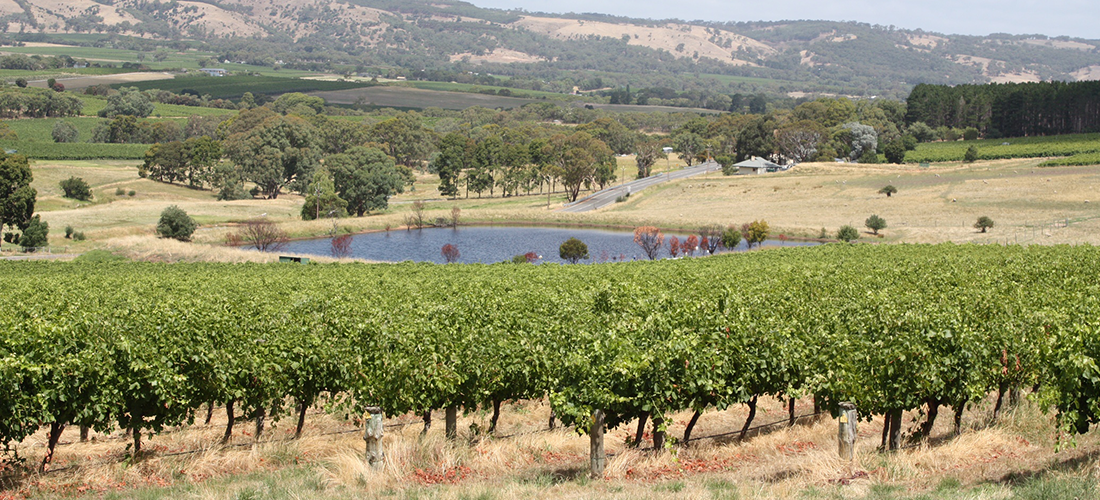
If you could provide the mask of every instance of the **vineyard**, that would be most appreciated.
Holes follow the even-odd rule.
[[[215,77],[202,76],[198,77],[180,77],[170,80],[140,82],[114,85],[114,87],[135,87],[141,90],[156,89],[166,90],[177,93],[191,92],[201,95],[209,95],[215,99],[238,99],[246,92],[257,94],[280,94],[292,92],[331,91],[359,88],[370,86],[368,83],[327,81],[265,76],[235,76]]]
[[[1058,158],[1046,161],[1040,164],[1041,167],[1068,166],[1083,166],[1100,165],[1100,153],[1084,153],[1062,158]]]
[[[1100,280],[1100,249],[1089,247],[1011,247],[941,245],[832,245],[705,258],[583,266],[531,265],[295,265],[2,263],[6,292],[0,300],[0,432],[2,443],[18,442],[46,425],[56,437],[65,425],[131,429],[136,452],[146,436],[192,420],[207,404],[224,405],[236,419],[285,416],[301,425],[309,408],[321,406],[337,414],[362,415],[368,406],[379,406],[390,416],[446,409],[498,408],[502,400],[548,398],[559,421],[589,432],[594,412],[601,409],[608,429],[647,416],[660,433],[670,412],[696,410],[688,431],[706,411],[744,404],[752,410],[760,397],[812,398],[824,411],[844,401],[855,402],[863,418],[921,408],[932,421],[941,407],[951,407],[957,420],[968,406],[994,393],[999,400],[1025,389],[1058,414],[1067,431],[1083,433],[1100,417]]]
[[[0,142],[0,147],[7,149],[13,149],[29,158],[45,160],[77,160],[100,159],[142,159],[149,146],[145,144],[123,144],[89,143],[82,142],[74,143],[60,143],[17,140]]]
[[[904,160],[908,163],[935,162],[951,162],[962,161],[967,150],[972,145],[978,147],[978,159],[983,160],[995,160],[1000,159],[1056,157],[1071,156],[1086,153],[1100,153],[1100,134],[1072,134],[1068,135],[960,141],[926,143],[918,145],[917,150],[907,152]]]

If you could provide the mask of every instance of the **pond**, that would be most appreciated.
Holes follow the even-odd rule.
[[[537,262],[566,262],[559,257],[559,246],[573,236],[587,245],[590,258],[580,262],[607,262],[629,260],[644,260],[646,257],[640,246],[634,243],[632,231],[619,231],[557,227],[472,226],[456,228],[431,228],[370,233],[353,235],[348,256],[368,260],[397,262],[409,260],[413,261],[445,263],[441,248],[448,244],[457,247],[459,254],[457,262],[468,263],[491,263],[511,260],[514,256],[533,252],[542,257]],[[328,256],[333,255],[331,238],[291,241],[281,252]],[[768,240],[764,246],[810,246],[818,243],[811,242]],[[675,236],[683,243],[688,234],[669,233],[665,235],[665,242],[661,252],[661,258],[669,257],[668,237]],[[746,249],[743,241],[736,251]]]

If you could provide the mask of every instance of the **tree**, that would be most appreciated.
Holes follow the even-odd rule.
[[[6,226],[11,229],[22,231],[26,229],[31,221],[35,206],[37,191],[29,185],[34,180],[27,158],[22,155],[8,155],[0,151],[0,229]]]
[[[372,134],[381,145],[383,150],[397,162],[410,168],[421,168],[421,162],[428,159],[430,153],[435,147],[438,137],[433,131],[422,126],[419,116],[414,113],[400,113],[393,118],[378,123],[371,130]]]
[[[559,257],[570,262],[570,263],[575,264],[580,260],[589,258],[588,249],[587,245],[577,238],[570,238],[562,243],[559,248]]]
[[[880,194],[886,194],[888,198],[893,194],[898,192],[897,188],[892,185],[886,185],[877,192]]]
[[[742,232],[735,225],[731,225],[722,231],[720,239],[721,245],[726,248],[731,250],[736,248],[740,244],[742,237]]]
[[[774,128],[772,122],[766,117],[761,116],[745,124],[737,134],[736,139],[737,149],[734,163],[738,163],[755,156],[762,157],[769,157],[776,151]]]
[[[559,169],[561,182],[565,186],[569,201],[576,201],[582,186],[591,183],[595,174],[597,165],[606,164],[614,165],[615,159],[610,149],[602,142],[585,132],[575,132],[571,135],[557,134],[550,139],[550,159]]]
[[[681,246],[681,250],[686,256],[691,257],[698,248],[699,246],[699,238],[695,235],[689,235]]]
[[[472,140],[460,134],[453,132],[443,137],[440,143],[440,151],[432,160],[429,169],[437,172],[440,178],[440,184],[438,189],[441,195],[453,198],[457,197],[459,190],[459,179],[463,171],[471,167],[474,145]]]
[[[843,128],[849,132],[851,140],[850,147],[851,147],[850,158],[854,160],[859,160],[862,164],[864,152],[868,150],[875,151],[877,148],[877,133],[873,127],[856,122],[844,124]]]
[[[743,235],[746,241],[747,245],[750,249],[754,244],[758,246],[767,240],[770,228],[766,221],[758,220],[750,223],[743,227]]]
[[[171,205],[162,211],[158,222],[156,226],[156,233],[163,238],[170,238],[182,241],[190,241],[192,235],[197,227],[197,223],[183,210],[175,205]]]
[[[299,117],[274,115],[260,116],[262,120],[254,126],[231,134],[225,142],[225,149],[230,159],[240,166],[245,179],[256,184],[268,199],[276,199],[282,188],[308,178],[320,159],[320,151],[309,123]],[[253,114],[263,114],[255,109],[240,113],[231,127],[236,130],[236,124],[249,125]]]
[[[714,254],[722,242],[722,238],[723,230],[721,226],[717,224],[704,225],[699,229],[700,237],[700,246],[709,254]]]
[[[147,117],[153,113],[155,105],[146,94],[133,87],[123,87],[119,89],[119,93],[109,96],[105,107],[99,111],[98,116],[102,117],[111,118],[121,115],[126,115],[141,118]]]
[[[681,244],[679,239],[675,236],[671,236],[668,241],[669,247],[669,253],[672,258],[676,258],[679,254],[681,250]]]
[[[661,142],[654,140],[639,141],[636,145],[636,149],[637,179],[648,177],[652,174],[652,169],[658,160],[667,158],[667,154],[664,152]]]
[[[343,217],[347,215],[346,209],[348,202],[339,197],[334,186],[333,176],[324,167],[315,171],[310,185],[307,189],[307,195],[301,211],[302,220],[313,220],[328,217]]]
[[[18,244],[26,251],[30,251],[38,247],[43,247],[48,245],[48,235],[49,227],[47,222],[42,221],[39,215],[35,215],[23,230]]]
[[[329,156],[326,160],[326,167],[332,171],[335,190],[341,199],[346,200],[348,211],[358,216],[388,208],[388,199],[395,194],[403,192],[406,181],[406,177],[390,157],[377,148],[355,147],[342,154]]]
[[[89,185],[81,178],[71,176],[70,178],[62,181],[59,184],[64,193],[65,197],[78,200],[86,201],[90,200],[92,196]]]
[[[990,217],[986,216],[980,216],[977,220],[973,227],[980,230],[981,233],[986,233],[988,229],[993,228],[994,226],[994,221]]]
[[[56,143],[70,143],[77,142],[79,137],[79,132],[74,125],[67,121],[59,120],[55,124],[52,130],[51,135],[53,139]]]
[[[276,251],[285,246],[288,241],[288,237],[287,233],[279,228],[275,223],[263,218],[246,221],[237,236],[238,239],[248,243],[259,251]]]
[[[904,143],[901,139],[890,142],[883,148],[883,152],[888,162],[896,164],[903,164],[906,152],[906,148]]]
[[[664,240],[664,236],[657,227],[651,226],[644,226],[634,229],[634,242],[639,245],[650,260],[654,260],[658,257]]]
[[[838,230],[837,235],[837,239],[841,241],[848,242],[854,241],[859,238],[859,233],[857,229],[849,225],[844,225]]]
[[[457,246],[449,243],[444,245],[441,250],[441,253],[444,258],[446,263],[453,263],[457,261],[460,256],[460,252]]]
[[[809,160],[815,157],[821,144],[826,136],[825,128],[819,123],[808,120],[802,120],[783,125],[776,130],[775,138],[780,154],[796,162],[801,162]]]
[[[674,151],[678,153],[681,159],[685,161],[686,165],[690,167],[693,163],[699,153],[705,150],[705,144],[702,137],[692,132],[683,132],[674,139]]]
[[[978,149],[976,145],[971,145],[965,152],[963,161],[966,163],[973,163],[979,159],[979,153]]]
[[[873,231],[873,233],[877,235],[879,230],[885,229],[887,226],[886,221],[882,218],[874,214],[865,220],[865,226]]]
[[[341,258],[344,257],[348,257],[351,253],[351,244],[353,240],[353,236],[350,234],[344,234],[339,236],[332,238],[330,245],[330,251],[333,257]]]
[[[28,81],[24,78],[20,77],[15,80],[15,83],[17,87],[22,88],[26,88],[28,85]]]

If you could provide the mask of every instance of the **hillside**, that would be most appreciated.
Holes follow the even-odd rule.
[[[1100,75],[1100,41],[1028,35],[957,36],[847,22],[813,21],[722,23],[642,20],[590,14],[558,15],[484,9],[460,1],[332,0],[211,0],[162,2],[143,0],[0,0],[0,17],[14,41],[51,41],[43,36],[102,32],[158,40],[196,40],[228,59],[270,66],[281,60],[288,68],[315,70],[367,70],[483,72],[519,78],[517,87],[568,92],[574,85],[586,90],[617,86],[664,87],[680,91],[696,89],[779,94],[801,92],[901,97],[916,83],[945,84],[1097,79]],[[104,37],[97,44],[120,44],[119,38]],[[729,77],[763,79],[770,83],[733,79]],[[556,83],[567,77],[572,83]]]

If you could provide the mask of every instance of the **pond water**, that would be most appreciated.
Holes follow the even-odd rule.
[[[469,263],[491,263],[510,260],[517,255],[533,252],[541,256],[540,262],[566,262],[559,257],[559,246],[572,236],[587,244],[590,258],[582,262],[606,262],[626,260],[644,260],[646,256],[639,245],[633,243],[633,232],[557,227],[529,227],[474,226],[456,228],[431,228],[382,232],[353,235],[350,247],[350,257],[379,261],[410,261],[445,263],[441,248],[447,244],[457,246],[460,255],[456,262]],[[292,241],[280,252],[333,256],[331,238]],[[810,246],[818,243],[770,240],[764,246]],[[682,243],[688,234],[668,233],[660,257],[669,258],[668,242],[669,236],[677,236]],[[735,251],[746,250],[743,242]]]

